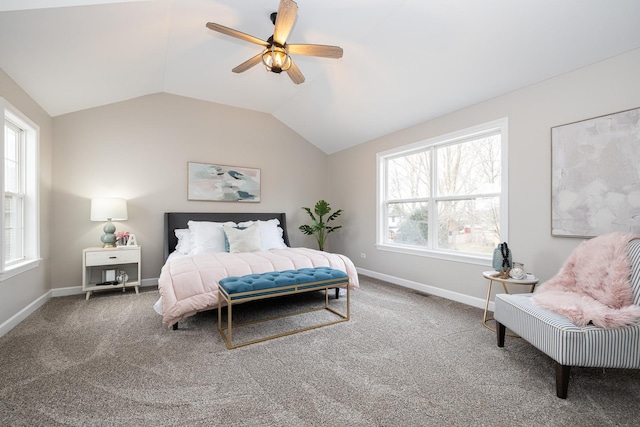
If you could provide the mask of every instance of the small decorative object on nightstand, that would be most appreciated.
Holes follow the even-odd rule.
[[[526,270],[525,272],[524,264],[517,262],[513,262],[513,266],[511,269],[509,274],[511,278],[518,280],[521,280],[526,279],[527,275]]]
[[[125,270],[120,270],[118,277],[118,283],[122,284],[126,284],[128,280],[128,275]]]
[[[83,262],[82,285],[83,292],[86,292],[86,299],[88,300],[92,292],[98,290],[120,289],[124,292],[126,288],[134,287],[137,294],[141,278],[141,246],[123,246],[113,248],[88,248],[83,250]]]
[[[128,238],[127,245],[130,246],[137,246],[138,244],[135,234],[130,234]]]

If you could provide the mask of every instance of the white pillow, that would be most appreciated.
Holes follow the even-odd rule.
[[[175,229],[174,231],[177,238],[178,238],[178,242],[175,249],[178,253],[185,254],[189,254],[191,250],[191,235],[189,229]]]
[[[223,226],[236,227],[235,223],[230,221],[222,223],[202,221],[187,221],[191,236],[191,254],[195,255],[196,254],[216,252],[226,252],[225,247],[225,235],[223,230]]]
[[[261,242],[259,228],[257,224],[253,224],[246,228],[239,228],[226,226],[222,227],[226,235],[229,245],[229,252],[233,253],[244,252],[253,252],[260,251],[262,247]]]
[[[279,227],[280,221],[276,218],[265,221],[260,220],[256,221],[251,221],[243,222],[238,224],[239,227],[247,227],[256,222],[258,223],[262,245],[262,250],[277,249],[281,249],[287,247],[283,239],[283,229]]]

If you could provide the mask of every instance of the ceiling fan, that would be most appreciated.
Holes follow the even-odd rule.
[[[305,78],[293,60],[290,55],[294,54],[330,58],[341,58],[343,54],[343,49],[337,46],[309,44],[287,44],[286,40],[291,31],[297,16],[298,7],[295,1],[289,0],[281,0],[277,12],[271,13],[270,18],[274,25],[274,34],[264,41],[256,37],[209,21],[206,25],[209,29],[256,44],[263,46],[265,50],[232,69],[234,73],[241,73],[262,62],[268,71],[280,74],[284,70],[295,84],[303,83]]]

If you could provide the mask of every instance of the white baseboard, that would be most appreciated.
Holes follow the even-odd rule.
[[[486,301],[485,299],[474,297],[468,295],[455,292],[429,285],[404,279],[389,275],[368,270],[360,268],[356,268],[359,274],[360,274],[408,288],[429,294],[441,297],[468,305],[483,309],[484,309]],[[493,311],[494,302],[489,302],[489,310]]]
[[[77,295],[83,293],[82,290],[82,286],[71,286],[73,287],[58,288],[52,289],[50,292],[52,293],[52,297],[60,297],[73,295]]]
[[[6,334],[50,299],[53,297],[59,297],[83,294],[82,286],[70,286],[72,287],[57,288],[50,290],[38,298],[6,321],[0,324],[0,337]],[[139,287],[146,287],[157,286],[158,282],[158,278],[154,278],[150,279],[143,279]]]
[[[49,300],[52,296],[52,292],[48,291],[24,308],[17,313],[6,321],[0,324],[0,338],[11,330]]]

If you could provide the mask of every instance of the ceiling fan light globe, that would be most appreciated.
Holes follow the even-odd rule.
[[[276,46],[271,46],[264,51],[262,55],[262,61],[268,71],[271,71],[275,73],[280,73],[287,70],[291,67],[291,58],[283,48]]]

